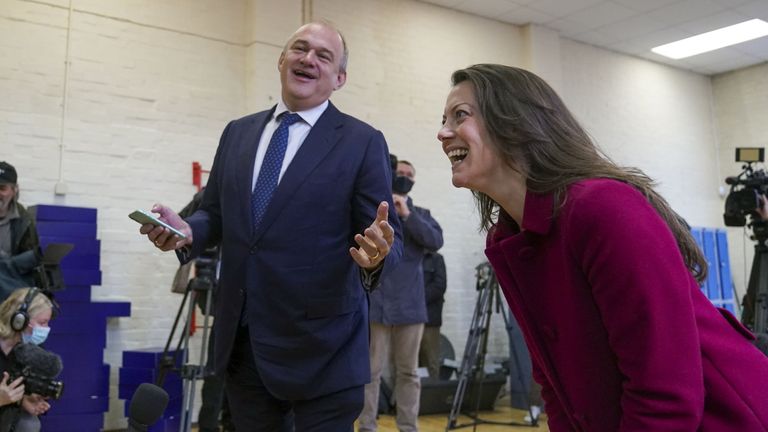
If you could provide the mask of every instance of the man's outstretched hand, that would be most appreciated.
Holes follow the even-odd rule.
[[[388,202],[382,201],[378,206],[376,218],[370,226],[364,230],[363,234],[356,234],[354,238],[359,247],[354,247],[350,248],[350,254],[357,264],[361,267],[367,270],[373,270],[380,266],[384,259],[390,251],[392,245],[394,240],[394,230],[388,222]]]

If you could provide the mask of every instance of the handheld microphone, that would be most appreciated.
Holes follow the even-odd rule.
[[[8,371],[11,378],[15,379],[20,376],[24,377],[25,394],[37,394],[49,398],[58,399],[62,396],[64,383],[54,379],[62,370],[61,358],[57,355],[47,351],[31,343],[19,343],[12,349],[11,354],[13,361]]]
[[[158,386],[148,383],[141,383],[132,397],[129,405],[128,432],[146,432],[149,426],[155,423],[162,415],[168,403],[169,396],[165,390]]]

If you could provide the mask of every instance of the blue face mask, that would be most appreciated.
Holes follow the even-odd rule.
[[[40,345],[46,340],[48,335],[50,331],[50,327],[35,326],[31,328],[33,329],[31,334],[22,333],[22,341],[25,343],[31,343],[36,345]]]

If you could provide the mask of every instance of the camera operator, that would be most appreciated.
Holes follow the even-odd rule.
[[[756,297],[756,284],[748,284],[747,291],[742,300],[742,317],[741,319],[744,324],[752,328],[754,324],[754,313]],[[762,222],[768,221],[768,199],[763,195],[758,195],[758,206],[754,211],[753,221],[758,219]],[[756,335],[759,337],[765,337],[761,335]],[[765,352],[767,350],[761,349]]]
[[[40,263],[41,256],[38,236],[33,217],[29,213],[18,201],[19,193],[16,169],[10,164],[4,161],[0,161],[0,302],[6,299],[14,289],[35,285],[36,269]]]
[[[35,288],[22,288],[14,291],[0,306],[0,370],[3,374],[3,379],[0,383],[0,403],[7,402],[0,407],[0,432],[36,432],[40,430],[39,416],[50,410],[50,404],[40,394],[24,394],[24,385],[20,377],[8,384],[8,373],[16,367],[16,359],[11,351],[20,343],[43,344],[50,330],[49,324],[53,313],[53,303],[44,293]]]

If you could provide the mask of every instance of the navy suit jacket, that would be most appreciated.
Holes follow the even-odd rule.
[[[349,254],[354,235],[363,232],[375,219],[378,205],[382,200],[390,203],[389,223],[395,228],[395,241],[382,270],[382,277],[389,273],[402,254],[402,237],[391,194],[391,167],[386,143],[382,134],[367,124],[342,113],[330,104],[315,124],[281,179],[259,227],[254,231],[250,207],[253,167],[260,136],[275,108],[229,122],[222,135],[200,209],[187,220],[192,229],[194,242],[188,258],[196,257],[206,247],[220,243],[222,249],[221,268],[215,315],[215,364],[218,372],[223,372],[229,360],[242,311],[245,306],[255,363],[263,382],[274,396],[288,400],[309,399],[370,382],[367,296],[363,288],[360,269]]]

